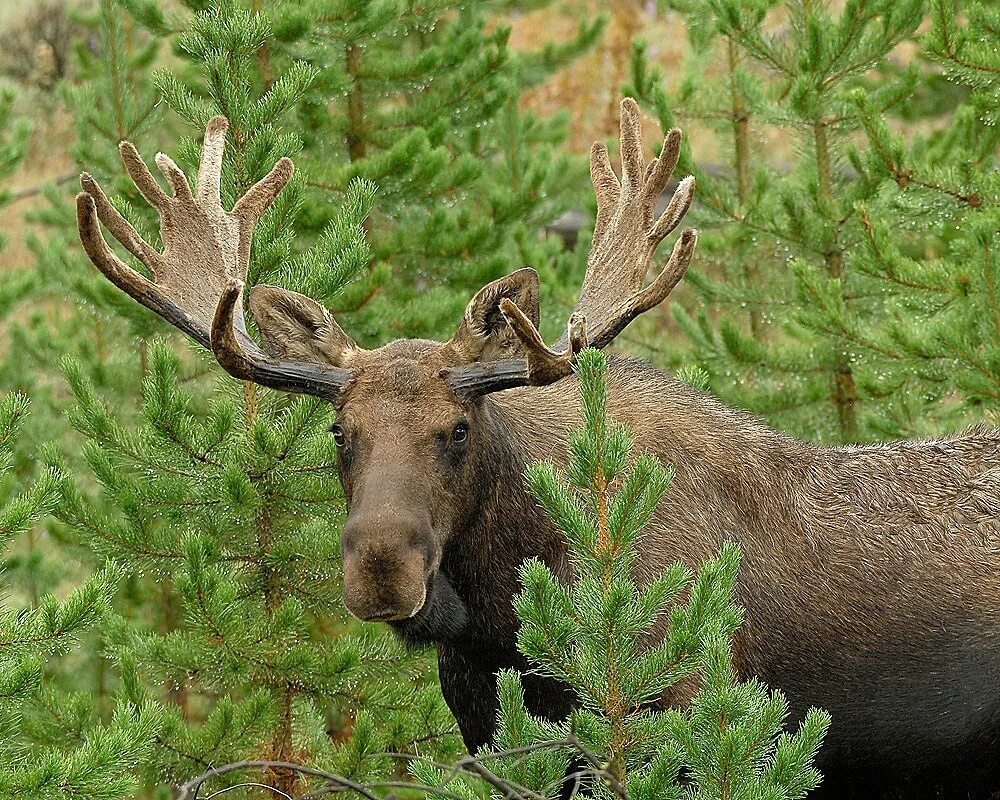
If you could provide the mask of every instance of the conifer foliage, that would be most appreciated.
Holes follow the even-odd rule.
[[[882,324],[874,326],[827,309],[827,327],[852,347],[860,347],[879,373],[871,390],[889,398],[878,432],[888,436],[924,434],[981,418],[984,409],[995,408],[1000,396],[1000,178],[997,167],[1000,150],[1000,8],[989,2],[934,0],[931,5],[930,27],[922,43],[926,57],[962,99],[943,125],[908,142],[890,127],[862,92],[852,97],[870,143],[862,164],[864,177],[878,188],[878,195],[859,209],[865,243],[853,263],[871,291],[887,297],[888,312]]]
[[[25,154],[32,126],[27,120],[14,117],[13,110],[15,95],[9,87],[0,86],[0,181],[5,180],[18,168]],[[9,200],[8,192],[0,192],[0,207]],[[0,237],[0,249],[4,244],[4,239]]]
[[[112,567],[98,572],[61,601],[47,594],[34,606],[25,604],[21,598],[12,597],[0,571],[0,798],[15,800],[94,798],[100,800],[126,798],[137,788],[133,770],[146,757],[159,721],[154,708],[121,704],[109,725],[100,726],[93,700],[81,693],[61,694],[45,680],[46,664],[55,657],[66,653],[79,635],[105,615],[117,587],[121,573]],[[28,402],[22,395],[10,394],[0,398],[0,498],[9,497],[0,506],[0,555],[53,508],[59,496],[63,479],[58,471],[50,467],[28,489],[15,493],[11,486],[14,439],[27,414]]]
[[[699,181],[697,213],[708,231],[699,250],[708,257],[688,276],[704,301],[695,314],[676,314],[695,347],[697,357],[712,376],[713,390],[725,400],[766,415],[780,427],[814,439],[853,441],[871,436],[869,410],[880,398],[858,386],[872,381],[856,347],[828,330],[830,309],[862,321],[884,313],[880,297],[864,293],[850,262],[862,245],[859,209],[877,190],[870,182],[854,180],[850,134],[861,127],[849,99],[862,88],[873,114],[885,115],[899,109],[917,82],[916,68],[898,69],[889,58],[897,46],[913,36],[923,17],[924,0],[848,0],[842,7],[820,0],[678,0],[665,4],[683,14],[693,46],[679,89],[668,92],[663,75],[650,66],[644,45],[634,53],[631,87],[667,128],[676,115],[706,123],[723,144],[726,163],[713,173],[699,168],[688,157],[685,165]],[[794,161],[780,165],[760,142],[763,137],[792,138]],[[713,79],[717,64],[725,70],[722,81]]]
[[[530,467],[526,478],[533,494],[567,537],[577,580],[567,588],[539,561],[528,561],[522,569],[523,590],[515,604],[522,623],[517,644],[540,673],[566,682],[577,693],[582,707],[561,724],[537,720],[526,711],[519,677],[513,672],[503,673],[500,682],[501,715],[497,747],[513,751],[547,740],[565,745],[521,754],[506,763],[505,777],[550,797],[560,796],[564,776],[573,756],[583,752],[588,763],[568,781],[598,770],[600,778],[590,787],[599,797],[660,798],[802,798],[821,779],[811,764],[830,720],[824,712],[811,710],[796,734],[782,733],[788,706],[783,697],[757,682],[738,682],[730,665],[730,641],[741,615],[730,599],[740,554],[729,544],[693,578],[679,563],[640,589],[633,580],[639,538],[670,481],[669,471],[652,455],[633,456],[633,441],[627,429],[606,419],[606,356],[591,349],[580,354],[577,371],[581,386],[584,426],[570,438],[570,463],[564,474],[543,462]],[[702,685],[689,709],[659,712],[648,707],[667,690],[701,672]],[[669,629],[658,646],[645,646],[658,621],[669,620]],[[690,592],[685,603],[677,603],[684,590]]]

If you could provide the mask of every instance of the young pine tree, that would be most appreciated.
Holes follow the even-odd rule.
[[[811,764],[830,720],[825,713],[812,710],[796,734],[782,733],[788,706],[783,697],[758,683],[737,681],[730,664],[730,640],[740,620],[740,610],[732,605],[731,592],[739,561],[738,550],[729,545],[692,580],[679,563],[642,589],[632,579],[637,557],[636,543],[670,480],[670,472],[651,455],[633,456],[633,442],[626,428],[605,419],[605,358],[599,351],[584,351],[578,360],[584,427],[571,437],[569,468],[559,474],[547,463],[535,464],[526,475],[531,491],[567,537],[577,581],[564,587],[539,561],[528,562],[522,569],[523,590],[515,603],[522,623],[517,644],[540,673],[566,682],[578,695],[581,706],[566,722],[555,724],[535,719],[526,711],[519,677],[511,671],[500,677],[501,716],[497,747],[508,751],[547,741],[579,740],[584,759],[570,746],[520,753],[505,760],[502,775],[547,797],[557,797],[571,758],[585,772],[599,772],[592,788],[596,796],[652,800],[656,798],[800,798],[821,780]],[[654,711],[649,707],[665,690],[700,670],[702,684],[689,709]],[[645,646],[655,620],[669,613],[669,633],[658,646]],[[686,603],[677,603],[683,591],[688,592]]]
[[[66,419],[64,384],[59,367],[61,358],[70,353],[78,357],[95,384],[113,393],[122,413],[133,413],[138,405],[147,338],[168,328],[128,301],[92,268],[81,252],[70,192],[79,188],[51,185],[43,188],[45,204],[28,213],[25,241],[34,258],[34,268],[13,273],[12,285],[20,289],[4,300],[3,280],[0,276],[0,316],[9,309],[0,340],[0,384],[31,396],[33,408],[26,439],[35,442],[73,440]],[[111,0],[100,0],[91,13],[81,13],[88,35],[87,44],[78,43],[72,82],[62,82],[53,103],[74,123],[67,147],[78,170],[90,169],[130,210],[138,195],[121,170],[115,148],[121,139],[143,142],[145,131],[162,128],[156,95],[148,79],[149,65],[156,52],[155,44],[141,41],[124,25],[121,12]],[[85,467],[81,460],[73,458],[69,471]],[[120,347],[122,341],[137,341],[138,346]],[[138,220],[140,229],[146,231],[148,220]],[[45,142],[44,147],[56,149],[56,142]]]
[[[119,707],[108,725],[100,725],[94,699],[83,693],[66,694],[50,684],[46,674],[51,660],[68,652],[81,632],[94,625],[108,610],[120,577],[114,567],[98,572],[62,600],[46,594],[33,606],[5,583],[0,561],[0,797],[4,800],[68,800],[79,798],[114,800],[131,797],[137,785],[132,776],[138,764],[147,758],[160,721],[156,710],[148,705]],[[4,554],[57,503],[63,477],[54,468],[46,469],[30,488],[17,492],[11,470],[15,437],[27,414],[28,401],[20,394],[0,396],[0,554]]]
[[[863,293],[851,265],[853,254],[863,246],[858,208],[875,192],[872,184],[852,177],[850,136],[859,126],[848,99],[862,87],[874,114],[887,115],[912,92],[916,71],[896,69],[889,60],[896,47],[914,34],[923,17],[923,0],[850,0],[839,9],[821,0],[679,0],[666,4],[684,15],[693,50],[678,90],[667,91],[662,74],[650,66],[644,47],[636,48],[630,92],[635,92],[667,127],[676,115],[701,121],[718,137],[727,162],[718,171],[699,170],[688,153],[685,168],[696,175],[699,187],[696,213],[709,233],[702,240],[702,269],[690,275],[702,300],[711,304],[693,315],[678,313],[678,320],[694,343],[696,356],[713,377],[713,390],[726,400],[768,416],[777,426],[817,440],[854,441],[873,434],[868,409],[880,399],[864,390],[873,382],[857,350],[829,328],[830,311],[860,324],[885,313],[879,297]],[[776,163],[769,153],[787,136],[790,164]]]
[[[26,151],[31,131],[31,127],[27,120],[14,117],[14,107],[15,93],[8,87],[0,85],[0,146],[0,182],[4,181],[20,166]],[[1,191],[0,196],[0,208],[10,200],[9,192]],[[0,237],[0,249],[7,243],[5,237]]]
[[[997,170],[1000,144],[1000,55],[997,32],[1000,28],[1000,8],[989,2],[932,0],[930,26],[922,42],[925,57],[942,72],[948,84],[966,91],[938,93],[960,100],[942,109],[931,133],[906,139],[890,128],[862,92],[853,97],[869,140],[862,173],[879,192],[859,209],[865,245],[856,253],[852,267],[864,280],[869,291],[884,296],[890,313],[876,326],[849,319],[845,325],[831,308],[827,324],[849,346],[859,348],[878,369],[870,391],[887,398],[879,432],[886,436],[925,435],[982,419],[984,410],[995,414],[1000,402],[1000,175]]]
[[[8,391],[19,380],[17,347],[4,340],[0,345],[0,472],[0,798],[6,800],[66,800],[85,797],[111,800],[131,797],[137,785],[131,775],[148,753],[148,744],[160,722],[153,708],[121,706],[102,726],[100,703],[88,692],[68,687],[57,679],[66,662],[80,663],[79,638],[88,634],[106,613],[121,577],[115,569],[106,569],[84,579],[59,601],[49,592],[66,568],[50,558],[55,543],[43,521],[57,504],[65,479],[57,469],[38,464],[37,446],[44,423],[37,425],[30,440],[22,435],[29,420],[27,396]],[[0,96],[0,178],[11,175],[25,155],[31,128],[25,121],[12,118],[13,94],[5,90]],[[29,271],[7,271],[0,275],[0,320],[38,289],[37,275]],[[0,192],[0,205],[9,197]]]

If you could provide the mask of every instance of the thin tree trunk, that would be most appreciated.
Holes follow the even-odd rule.
[[[366,144],[364,134],[364,99],[360,81],[361,65],[361,50],[359,46],[351,44],[346,46],[346,68],[352,86],[348,96],[348,126],[346,134],[346,143],[349,156],[352,161],[360,160],[366,157]]]
[[[257,52],[257,59],[261,73],[261,77],[264,91],[266,91],[270,88],[273,81],[273,71],[270,59],[270,49],[269,45],[266,41]],[[264,7],[264,0],[253,0],[252,7],[255,13],[263,15]]]
[[[745,215],[750,193],[750,131],[749,116],[744,102],[736,86],[735,75],[739,61],[737,45],[733,39],[727,38],[727,50],[731,97],[731,109],[734,143],[734,169],[737,181],[737,195],[740,206],[739,213]],[[755,289],[760,284],[760,270],[757,262],[751,259],[745,259],[743,265],[744,278],[748,286]],[[754,339],[761,340],[762,324],[760,309],[751,304],[749,310],[749,324]]]
[[[367,147],[365,131],[365,107],[363,89],[361,83],[361,47],[350,43],[346,48],[346,70],[352,85],[347,100],[347,120],[346,143],[350,161],[357,161],[367,157]],[[366,237],[370,235],[370,218],[366,217],[361,224]],[[368,265],[370,271],[374,265],[374,258]]]
[[[857,390],[852,370],[845,354],[839,348],[835,358],[832,387],[833,398],[837,413],[841,437],[845,441],[856,441],[858,434],[857,407]],[[819,198],[826,211],[832,207],[833,198],[829,148],[826,125],[821,119],[813,125],[816,152]],[[835,240],[824,255],[824,259],[829,277],[840,280],[843,275],[843,250]]]
[[[609,45],[608,49],[610,85],[609,90],[610,100],[607,108],[603,127],[606,136],[613,136],[618,129],[619,102],[621,86],[624,82],[630,59],[633,40],[642,28],[642,8],[639,0],[620,0],[613,4],[612,16],[608,38]]]

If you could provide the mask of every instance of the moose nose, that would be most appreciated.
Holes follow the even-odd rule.
[[[402,620],[412,617],[422,609],[427,595],[426,581],[431,539],[430,527],[394,515],[376,514],[349,519],[343,530],[342,543],[344,570],[344,601],[349,611],[361,620],[368,621]]]

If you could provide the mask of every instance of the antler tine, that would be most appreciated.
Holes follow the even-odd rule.
[[[115,208],[97,182],[88,173],[80,177],[83,191],[77,198],[78,227],[84,248],[91,260],[114,285],[214,352],[221,365],[236,377],[280,389],[331,398],[337,397],[350,378],[349,372],[324,364],[273,359],[254,343],[247,332],[242,305],[243,287],[249,264],[253,227],[294,174],[291,159],[283,158],[227,212],[221,207],[221,175],[228,120],[215,116],[207,126],[196,184],[193,191],[184,173],[168,155],[158,154],[155,162],[174,192],[172,197],[161,188],[132,143],[122,142],[119,149],[126,169],[142,195],[159,212],[164,250],[161,254],[144,241],[132,225]],[[100,222],[133,255],[150,270],[152,281],[131,268],[116,255],[101,233]]]
[[[90,196],[93,200],[98,218],[111,232],[118,241],[143,264],[153,269],[160,255],[139,235],[136,230],[114,206],[107,197],[100,186],[89,173],[82,173],[81,178],[81,186],[85,194]],[[100,236],[100,229],[97,225],[95,229]]]
[[[497,361],[475,362],[447,370],[443,373],[457,397],[464,402],[486,394],[520,386],[541,386],[551,384],[572,373],[575,359],[579,352],[587,346],[586,321],[579,315],[571,315],[564,338],[569,343],[562,352],[548,348],[531,319],[510,298],[504,298],[499,305],[501,313],[522,344],[525,354],[524,359],[505,359]]]
[[[216,116],[209,121],[203,141],[198,176],[196,182],[196,193],[200,202],[221,204],[221,180],[226,137],[229,126],[228,120],[222,116]]]
[[[571,373],[575,357],[590,335],[590,345],[599,349],[609,345],[633,319],[664,301],[683,276],[692,259],[698,238],[695,229],[686,229],[675,244],[668,261],[650,285],[644,286],[656,247],[679,225],[693,201],[695,183],[692,177],[683,178],[662,214],[655,216],[656,205],[680,158],[681,133],[675,128],[667,133],[659,156],[645,166],[642,158],[640,112],[633,98],[622,100],[620,143],[622,174],[620,181],[611,166],[606,146],[598,142],[591,149],[590,173],[597,200],[597,218],[584,281],[567,331],[550,350],[544,343],[533,323],[508,299],[499,306],[526,357],[465,365],[448,372],[452,388],[465,399],[517,386],[540,385],[553,382]]]
[[[294,393],[301,393],[336,400],[353,375],[351,371],[310,362],[276,361],[267,356],[246,333],[242,317],[242,299],[244,286],[241,281],[231,281],[224,290],[214,317],[211,335],[211,348],[217,360],[229,374],[240,379]]]
[[[600,142],[595,142],[591,148],[590,169],[591,180],[594,188],[597,204],[597,215],[595,223],[594,239],[600,238],[605,231],[619,199],[620,191],[620,182],[611,165],[606,145]]]

